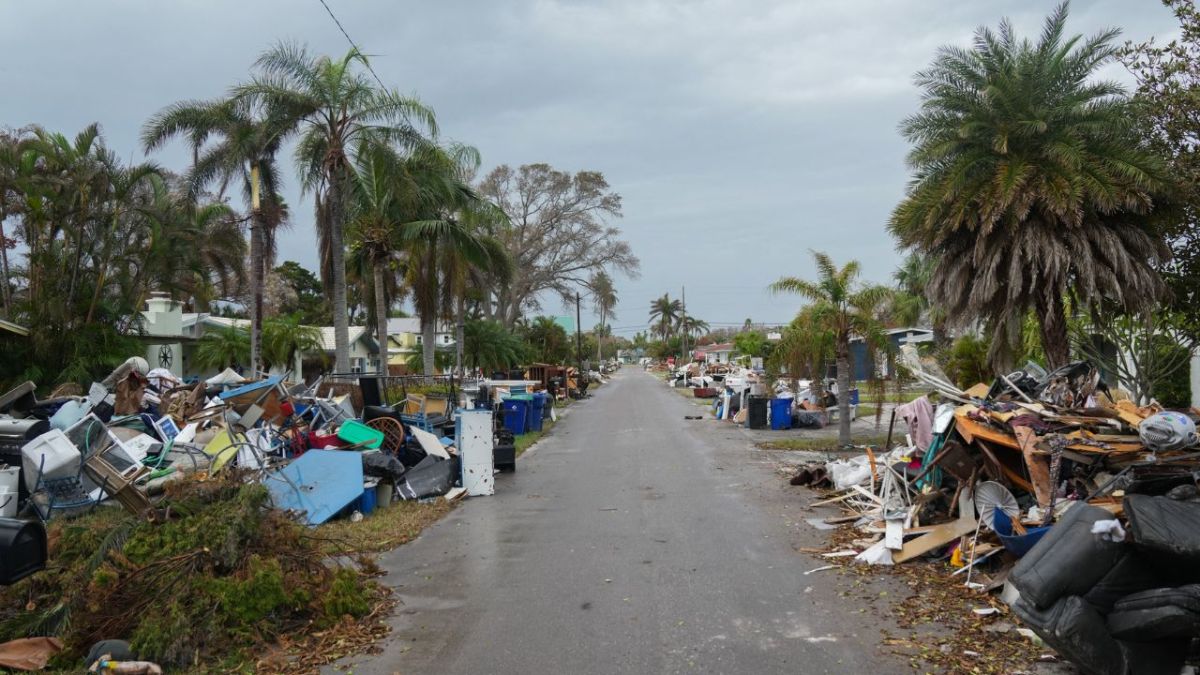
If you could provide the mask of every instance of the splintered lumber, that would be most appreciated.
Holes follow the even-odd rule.
[[[961,518],[953,521],[935,526],[925,534],[904,544],[900,551],[893,554],[893,562],[898,563],[903,563],[949,543],[956,539],[974,531],[977,522],[973,519],[965,519]]]
[[[1026,427],[1016,427],[1014,431],[1024,458],[1027,471],[1034,488],[1034,492],[1039,506],[1046,509],[1050,504],[1053,488],[1050,472],[1050,462],[1048,457],[1036,451],[1037,437],[1033,429]]]
[[[978,383],[963,392],[969,397],[976,399],[982,399],[986,398],[990,390],[988,385],[982,383]]]
[[[1141,413],[1138,406],[1132,401],[1128,400],[1116,401],[1115,408],[1116,414],[1123,422],[1136,429],[1145,418],[1146,416]]]

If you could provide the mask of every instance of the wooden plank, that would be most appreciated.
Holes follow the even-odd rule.
[[[958,519],[935,527],[929,532],[915,539],[906,542],[898,553],[893,554],[893,562],[902,563],[945,545],[957,538],[973,532],[976,526],[976,520]]]
[[[970,443],[974,443],[976,439],[980,439],[998,444],[1016,450],[1021,449],[1015,437],[988,427],[971,419],[965,414],[956,413],[955,417],[956,423],[956,430]]]
[[[985,399],[991,388],[988,385],[981,383],[976,384],[963,392],[970,398]]]

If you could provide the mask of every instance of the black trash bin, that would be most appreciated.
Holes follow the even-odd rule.
[[[769,397],[751,396],[749,400],[747,421],[750,429],[765,429],[768,425],[768,415]]]

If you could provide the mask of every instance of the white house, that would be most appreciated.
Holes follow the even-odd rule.
[[[696,358],[703,358],[706,364],[729,364],[734,348],[732,343],[720,343],[718,344],[707,345],[696,348]]]
[[[216,373],[216,369],[200,369],[193,365],[194,353],[198,343],[208,330],[224,327],[249,328],[249,320],[217,316],[207,313],[183,313],[182,304],[156,292],[147,302],[147,309],[142,312],[147,345],[146,357],[152,367],[166,368],[181,378],[197,376],[203,379]],[[351,372],[375,372],[379,367],[379,346],[364,326],[350,326],[349,331]],[[323,353],[331,368],[335,352],[334,327],[320,327]],[[314,353],[298,353],[291,369],[293,375],[302,374],[304,363],[318,356]]]

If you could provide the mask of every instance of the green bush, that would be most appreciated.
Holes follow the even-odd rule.
[[[988,360],[989,342],[979,337],[968,334],[958,338],[953,342],[945,369],[946,375],[950,378],[961,388],[967,388],[981,382],[990,383],[994,378]]]
[[[307,529],[268,507],[268,494],[260,484],[243,484],[232,478],[175,484],[161,507],[171,515],[162,523],[133,518],[119,509],[100,509],[72,520],[52,520],[49,534],[53,567],[0,591],[0,642],[31,635],[55,635],[64,640],[67,649],[54,660],[62,668],[78,667],[78,660],[98,638],[128,639],[141,657],[168,667],[185,667],[214,658],[224,664],[250,659],[250,650],[272,641],[276,635],[302,632],[311,626],[332,624],[345,615],[359,617],[369,613],[372,588],[356,570],[332,565]]]
[[[1191,404],[1190,359],[1184,359],[1184,365],[1176,370],[1168,377],[1155,383],[1152,388],[1152,396],[1163,406],[1169,408],[1188,408]],[[1187,350],[1183,347],[1175,344],[1165,344],[1157,347],[1161,350],[1168,352],[1169,357],[1165,354],[1159,358],[1181,358]],[[1172,350],[1177,353],[1169,354]]]

